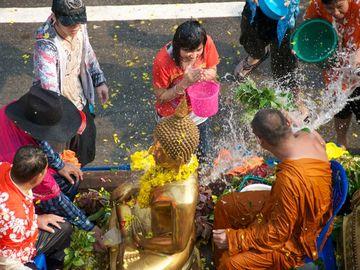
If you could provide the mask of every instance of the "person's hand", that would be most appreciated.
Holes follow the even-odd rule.
[[[203,81],[207,80],[207,79],[209,76],[209,70],[205,69],[201,69],[200,72],[200,78],[201,76],[200,80]]]
[[[228,249],[228,241],[227,236],[225,230],[226,229],[220,229],[216,230],[213,230],[213,240],[216,246],[220,249]]]
[[[65,166],[60,170],[58,171],[59,175],[60,175],[65,178],[72,184],[74,184],[74,181],[72,177],[71,178],[72,174],[76,179],[77,180],[83,180],[83,173],[79,168],[72,164],[67,162],[64,162]]]
[[[38,227],[39,229],[52,233],[53,233],[56,231],[51,227],[48,225],[52,225],[55,227],[59,229],[61,229],[61,227],[59,223],[64,223],[65,221],[63,217],[52,214],[44,214],[38,216],[38,221],[37,219]]]
[[[212,67],[214,68],[200,69],[200,74],[201,76],[200,81],[209,81],[216,80],[217,71],[216,67]]]
[[[184,78],[188,84],[192,84],[201,80],[202,76],[202,69],[200,68],[195,68],[189,67],[185,70],[184,77]]]
[[[96,242],[94,243],[94,247],[95,251],[101,251],[106,250],[106,247],[103,240],[103,233],[101,229],[97,226],[95,226],[92,230],[93,233],[94,231],[94,235]]]
[[[102,104],[106,103],[109,97],[109,91],[107,85],[104,83],[100,85],[101,86],[96,87],[96,91],[98,95],[99,99],[101,101],[101,105]]]

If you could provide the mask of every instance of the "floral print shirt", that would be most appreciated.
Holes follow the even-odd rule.
[[[64,80],[66,73],[67,55],[62,47],[61,42],[54,27],[54,19],[51,15],[47,20],[36,32],[36,39],[34,51],[34,77],[33,84],[40,84],[42,88],[63,94]],[[82,39],[83,43],[82,48],[82,56],[79,76],[85,97],[89,103],[94,104],[95,87],[97,87],[106,82],[105,77],[90,43],[86,25],[83,25],[81,30],[83,35]]]
[[[0,257],[3,257],[20,261],[23,263],[29,262],[34,256],[36,252],[35,245],[38,235],[37,216],[35,213],[35,208],[33,202],[33,197],[30,195],[25,195],[16,185],[12,180],[10,176],[11,164],[4,162],[0,164]]]

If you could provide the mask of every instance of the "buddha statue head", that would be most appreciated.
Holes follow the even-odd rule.
[[[178,169],[183,164],[187,164],[197,149],[199,142],[199,131],[197,127],[188,115],[188,110],[185,97],[180,103],[175,112],[174,115],[162,119],[157,125],[154,132],[154,144],[152,148],[152,151],[157,165],[167,168],[171,168]]]

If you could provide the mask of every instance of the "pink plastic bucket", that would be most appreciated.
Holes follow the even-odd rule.
[[[195,115],[202,117],[208,117],[212,116],[216,114],[218,110],[218,99],[220,87],[220,84],[215,82],[209,81],[203,81],[194,84],[187,88],[187,93],[190,99],[192,109]]]

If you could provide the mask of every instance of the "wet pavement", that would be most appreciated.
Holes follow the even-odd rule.
[[[108,80],[111,104],[106,108],[96,106],[96,122],[98,130],[97,143],[97,155],[93,165],[103,164],[114,165],[128,162],[128,156],[131,152],[148,147],[152,140],[151,133],[155,125],[154,98],[151,86],[151,66],[156,52],[170,40],[176,28],[183,20],[145,20],[138,21],[88,22],[88,29],[91,43]],[[0,102],[1,106],[20,96],[27,91],[31,84],[32,76],[33,33],[40,24],[25,24],[9,23],[0,25]],[[240,17],[235,18],[209,18],[201,20],[208,34],[212,36],[222,59],[218,67],[218,73],[220,77],[232,72],[238,59],[246,54],[238,43]],[[130,1],[102,0],[104,1],[88,0],[87,5],[115,5],[167,3],[192,3],[192,1],[166,1],[156,0],[148,1],[142,0]],[[51,0],[12,1],[4,0],[0,2],[0,8],[7,7],[29,7],[50,6]],[[271,76],[268,59],[253,75],[255,79],[263,80]],[[359,127],[353,124],[350,133],[352,147],[359,147],[360,143],[356,134],[360,135]],[[333,139],[332,125],[328,124],[320,130],[327,140]],[[213,118],[213,123],[221,129],[221,118]],[[228,84],[224,84],[224,90]]]

